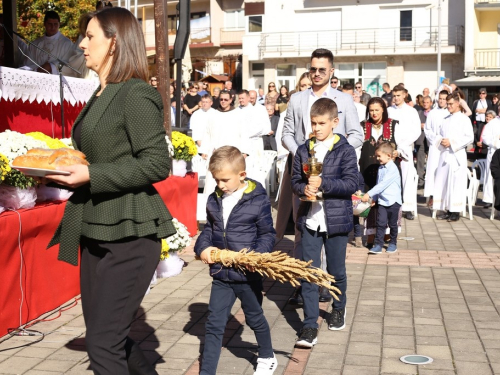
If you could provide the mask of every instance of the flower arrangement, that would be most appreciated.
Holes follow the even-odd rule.
[[[169,252],[170,248],[166,240],[167,239],[162,239],[161,242],[162,247],[161,248],[160,260],[164,260],[168,258],[169,256]]]
[[[0,154],[0,184],[2,184],[2,183],[10,172],[11,172],[11,168],[9,164],[9,161],[5,155]]]
[[[73,145],[71,138],[61,138],[60,140],[64,145],[64,147],[68,148],[72,148],[72,149],[74,148]]]
[[[196,155],[198,151],[194,140],[190,137],[180,132],[174,131],[172,134],[172,142],[174,149],[174,154],[173,159],[180,160],[189,161]]]
[[[165,137],[168,148],[169,155],[172,159],[174,156],[174,147],[168,135],[165,136]]]
[[[165,239],[162,239],[162,246],[160,260],[166,260],[169,256],[169,252],[174,252],[181,251],[185,248],[190,245],[191,241],[190,235],[188,231],[186,226],[177,220],[178,219],[173,218],[172,222],[177,232],[173,235]]]
[[[59,140],[60,139],[50,137],[40,132],[29,132],[31,133],[26,133],[26,135],[38,140],[45,142],[50,149],[66,148],[66,144]]]
[[[0,134],[0,153],[7,157],[10,163],[18,156],[25,154],[29,150],[33,148],[48,148],[47,144],[43,141],[35,139],[34,138],[14,131],[6,130]]]

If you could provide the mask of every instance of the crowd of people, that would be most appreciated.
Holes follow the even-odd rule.
[[[262,308],[262,276],[249,266],[245,271],[213,262],[210,252],[220,249],[239,251],[244,248],[263,253],[272,251],[292,215],[295,225],[293,256],[323,269],[334,277],[340,293],[335,300],[325,289],[304,280],[288,303],[303,306],[304,318],[295,345],[309,349],[318,343],[319,300],[332,302],[326,325],[332,331],[345,329],[348,287],[345,261],[350,232],[354,232],[354,245],[362,246],[362,228],[358,217],[353,215],[353,194],[372,205],[364,226],[370,253],[381,254],[388,238],[387,254],[397,252],[397,235],[403,219],[414,220],[418,188],[424,188],[424,196],[432,198],[432,208],[443,212],[437,219],[457,222],[466,202],[468,152],[472,146],[476,157],[487,157],[484,202],[499,198],[494,181],[500,178],[500,124],[497,96],[490,102],[485,89],[480,89],[480,97],[469,110],[460,89],[446,80],[432,95],[428,88],[413,100],[402,82],[394,87],[384,84],[382,97],[372,97],[363,90],[362,83],[340,85],[340,80],[334,75],[333,53],[321,47],[312,53],[309,71],[301,75],[294,90],[269,82],[267,90],[233,90],[231,81],[226,81],[223,90],[212,90],[202,82],[190,85],[181,103],[172,102],[172,110],[182,110],[183,124],[190,127],[201,157],[207,161],[207,222],[195,245],[195,253],[209,266],[213,279],[200,372],[204,375],[216,373],[229,312],[237,297],[241,300],[246,322],[255,333],[259,348],[255,375],[272,375],[277,367],[269,326]],[[98,374],[156,373],[138,345],[129,336],[131,325],[160,258],[161,240],[175,233],[171,215],[152,184],[167,178],[170,166],[163,122],[163,101],[155,87],[156,77],[149,77],[144,42],[138,21],[127,9],[107,7],[82,19],[81,48],[87,69],[95,73],[100,85],[85,106],[73,127],[72,137],[77,149],[85,154],[90,164],[62,167],[69,175],[47,175],[43,181],[75,190],[66,205],[64,216],[49,245],[60,244],[59,260],[80,266],[82,307],[86,328],[86,345],[92,370]],[[273,223],[269,198],[261,184],[252,178],[265,150],[275,151],[284,158],[277,222]],[[320,176],[305,173],[303,165],[313,156],[324,165]],[[52,61],[40,59],[35,66],[51,73]],[[59,22],[48,13],[45,29],[56,29]],[[170,87],[170,96],[173,100],[175,88]]]

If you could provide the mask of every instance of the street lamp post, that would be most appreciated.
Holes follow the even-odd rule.
[[[441,83],[440,81],[441,69],[441,0],[438,0],[438,8],[437,6],[438,14],[438,33],[437,60],[437,87],[439,87]]]

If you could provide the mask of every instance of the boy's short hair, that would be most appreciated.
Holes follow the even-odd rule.
[[[442,90],[440,91],[438,96],[445,95],[447,97],[449,94],[450,93],[446,90]]]
[[[406,90],[403,86],[399,84],[399,85],[394,86],[392,90],[394,92],[406,92]]]
[[[376,150],[376,152],[379,151],[383,153],[392,155],[394,148],[390,142],[384,141],[377,145]]]
[[[338,108],[336,102],[329,98],[319,98],[312,106],[310,112],[310,118],[315,117],[328,115],[330,120],[338,117]]]
[[[239,149],[233,146],[222,146],[214,151],[210,159],[208,169],[212,174],[216,172],[220,171],[226,166],[230,166],[235,173],[238,173],[246,170],[246,166],[245,159],[243,155]]]

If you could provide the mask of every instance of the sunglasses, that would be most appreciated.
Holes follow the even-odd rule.
[[[361,88],[361,86],[356,86],[356,88]]]
[[[220,98],[219,101],[230,101],[230,99],[228,98]]]
[[[157,81],[157,79],[155,78],[153,79],[150,80],[152,81]]]
[[[339,82],[337,81],[331,81],[332,84],[336,84]]]
[[[480,92],[480,95],[486,95],[486,92]]]
[[[325,68],[318,68],[312,67],[309,69],[309,73],[311,74],[315,74],[317,71],[320,76],[325,76],[327,73],[327,69]]]
[[[267,87],[275,87],[275,85],[270,85]]]

